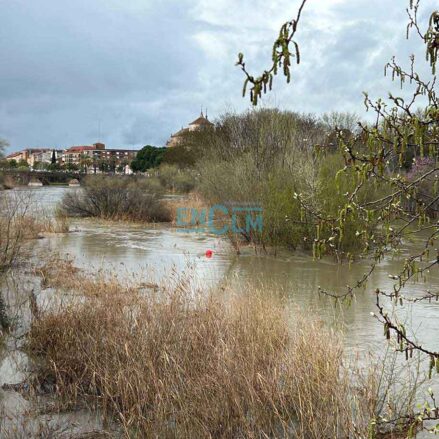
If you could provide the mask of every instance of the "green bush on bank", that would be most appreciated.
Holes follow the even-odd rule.
[[[173,192],[187,193],[191,191],[195,188],[196,184],[196,172],[192,170],[188,169],[182,169],[175,165],[166,164],[162,164],[158,170],[158,178],[160,183],[162,187]]]
[[[258,204],[263,208],[263,230],[259,233],[243,233],[241,239],[265,246],[283,246],[293,249],[302,248],[312,251],[315,238],[331,237],[334,225],[320,224],[319,217],[321,213],[337,218],[338,213],[346,202],[345,194],[355,188],[357,177],[351,173],[338,172],[345,167],[341,155],[333,148],[321,148],[325,153],[317,153],[316,144],[325,145],[332,134],[321,122],[311,116],[275,110],[261,110],[242,115],[225,116],[216,132],[214,141],[205,145],[204,154],[197,164],[200,175],[198,190],[209,204],[247,203]],[[355,253],[363,248],[361,232],[369,226],[361,215],[349,210],[340,229],[338,242],[328,241],[325,248],[320,248],[320,253],[335,252]],[[366,200],[374,198],[377,194],[386,192],[385,187],[377,188],[366,181],[361,190],[360,196]],[[245,217],[238,219],[240,228],[245,226]],[[314,214],[309,213],[309,209],[303,209],[303,202]]]

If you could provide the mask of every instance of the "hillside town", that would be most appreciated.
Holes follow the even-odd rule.
[[[9,154],[5,159],[11,164],[15,164],[19,167],[24,165],[29,167],[33,170],[60,170],[63,166],[70,170],[78,170],[82,168],[92,168],[94,172],[109,170],[117,170],[126,173],[130,172],[130,162],[136,155],[139,150],[117,149],[107,149],[105,144],[100,142],[90,145],[72,146],[66,149],[48,148],[28,148]]]
[[[38,147],[26,148],[9,154],[5,158],[11,168],[25,167],[35,171],[42,170],[54,171],[64,169],[71,171],[77,171],[81,170],[85,172],[99,173],[106,172],[114,172],[128,174],[132,174],[131,164],[139,151],[138,149],[114,148],[107,148],[105,144],[101,142],[97,142],[90,145],[78,145],[65,148],[51,147]],[[198,131],[210,127],[214,127],[213,123],[209,121],[208,116],[201,111],[200,116],[177,132],[171,135],[165,146],[169,148],[182,144],[185,134],[189,132]]]

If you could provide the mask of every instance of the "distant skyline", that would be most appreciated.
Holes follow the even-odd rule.
[[[248,100],[241,97],[243,74],[234,65],[239,51],[244,53],[251,71],[258,74],[270,62],[271,46],[282,23],[296,14],[299,0],[218,0],[210,2],[198,0],[77,0],[73,2],[64,0],[0,0],[0,137],[10,141],[8,152],[26,147],[83,145],[101,141],[110,147],[136,148],[148,144],[163,146],[170,135],[197,117],[202,107],[207,108],[211,120],[228,110],[242,111],[249,107]],[[394,55],[407,66],[410,53],[417,52],[419,65],[424,65],[424,49],[414,35],[408,43],[405,38],[407,0],[308,0],[297,37],[301,50],[302,64],[293,67],[292,84],[286,85],[282,76],[275,80],[274,91],[262,100],[262,104],[295,111],[321,113],[332,110],[356,112],[365,118],[362,91],[368,91],[372,97],[387,97],[387,90],[396,90],[389,78],[383,77],[383,66]],[[427,16],[437,5],[433,0],[423,0],[420,20],[426,25]]]

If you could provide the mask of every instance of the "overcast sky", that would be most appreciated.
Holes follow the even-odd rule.
[[[242,74],[234,65],[239,51],[244,52],[250,69],[257,72],[269,64],[271,47],[280,24],[296,14],[299,0],[0,0],[0,136],[10,141],[10,151],[26,147],[45,146],[64,147],[103,141],[110,147],[133,148],[147,144],[162,146],[171,134],[197,117],[201,106],[207,107],[211,119],[228,110],[243,111],[249,103],[241,97]],[[412,51],[419,53],[419,62],[424,59],[424,51],[414,37],[407,45],[405,34],[407,0],[308,0],[297,36],[303,61],[293,72],[293,83],[287,86],[280,76],[275,82],[275,90],[262,104],[299,111],[320,113],[331,110],[364,112],[362,92],[366,90],[376,97],[385,96],[392,84],[383,77],[383,67],[393,54],[404,62]],[[432,0],[424,0],[421,17],[424,21],[436,2]]]

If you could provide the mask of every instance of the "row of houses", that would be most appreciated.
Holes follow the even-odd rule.
[[[33,168],[40,164],[48,164],[73,165],[79,167],[98,167],[104,164],[115,168],[120,166],[129,167],[130,162],[135,158],[138,150],[116,149],[107,149],[104,143],[97,142],[92,145],[73,146],[66,149],[48,148],[29,148],[10,154],[5,159],[9,161],[14,160],[17,162],[21,162],[25,161],[28,165]]]

